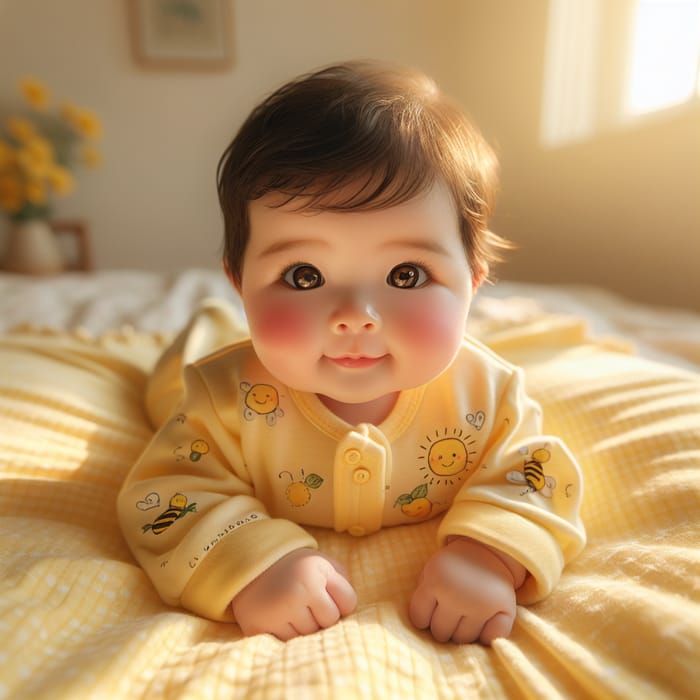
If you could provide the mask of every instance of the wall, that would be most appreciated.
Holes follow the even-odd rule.
[[[502,164],[502,191],[494,227],[520,245],[509,264],[497,270],[503,278],[598,283],[636,298],[700,309],[700,285],[696,281],[700,241],[700,133],[697,110],[650,122],[625,132],[603,133],[584,143],[554,150],[540,146],[539,129],[547,13],[547,0],[317,0],[233,0],[234,66],[224,73],[174,73],[145,71],[133,61],[129,51],[126,0],[0,0],[0,110],[9,103],[17,76],[31,73],[46,82],[57,95],[95,109],[103,119],[105,164],[100,171],[81,176],[76,194],[60,203],[59,215],[86,217],[93,233],[96,261],[100,268],[134,267],[161,270],[217,265],[222,227],[215,192],[215,169],[218,158],[247,112],[260,97],[289,77],[330,61],[370,56],[412,64],[434,75],[443,87],[464,103],[499,152]]]
[[[126,0],[0,0],[0,99],[7,100],[19,75],[32,74],[46,82],[56,94],[96,109],[103,119],[105,164],[99,173],[82,176],[77,194],[60,202],[60,215],[82,215],[90,221],[98,267],[134,267],[168,270],[190,265],[217,266],[222,227],[215,192],[215,168],[220,155],[251,107],[260,97],[290,77],[332,60],[369,56],[411,63],[439,74],[448,56],[435,48],[435,40],[449,29],[452,2],[438,2],[441,12],[432,12],[421,0],[354,0],[348,3],[323,0],[234,0],[233,9],[235,60],[232,70],[222,73],[173,73],[145,71],[132,61],[128,45]]]
[[[461,25],[468,28],[468,39],[459,44],[457,62],[465,68],[452,90],[470,109],[484,132],[498,149],[502,170],[502,188],[494,228],[520,245],[500,274],[510,279],[597,284],[642,301],[700,309],[700,100],[683,108],[664,111],[624,126],[608,124],[580,142],[548,148],[541,143],[540,132],[548,9],[547,0],[465,2]],[[600,1],[601,12],[619,11],[624,0],[609,3]],[[600,20],[604,28],[616,18],[603,14]],[[599,67],[603,75],[612,68],[607,60]]]

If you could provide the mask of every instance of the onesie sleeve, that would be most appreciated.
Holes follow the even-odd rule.
[[[491,434],[481,454],[474,474],[459,491],[439,527],[438,538],[441,545],[452,535],[469,537],[509,554],[523,565],[528,572],[525,582],[517,591],[518,602],[524,604],[533,603],[546,597],[559,580],[563,567],[581,551],[585,544],[585,531],[579,515],[582,495],[582,481],[580,469],[574,457],[559,438],[542,434],[540,406],[525,394],[522,370],[515,369],[497,404]]]
[[[185,398],[174,414],[155,435],[130,472],[119,495],[117,505],[120,524],[129,547],[165,602],[214,620],[234,621],[230,602],[242,588],[286,554],[301,547],[317,547],[316,541],[301,527],[285,519],[271,518],[261,500],[256,497],[253,477],[243,458],[239,427],[240,422],[234,398],[228,401],[224,421],[198,366],[190,365],[185,370]]]

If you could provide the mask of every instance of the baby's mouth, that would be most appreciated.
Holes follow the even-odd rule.
[[[384,355],[376,357],[357,355],[344,355],[346,356],[332,357],[327,357],[327,359],[338,366],[349,369],[365,369],[373,367],[381,362],[388,355]]]

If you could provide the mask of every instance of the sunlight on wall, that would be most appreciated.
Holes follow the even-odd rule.
[[[622,125],[639,116],[684,103],[700,96],[700,0],[622,0],[612,3],[601,0],[550,0],[547,36],[541,127],[541,141],[545,146],[553,147],[584,140],[605,129]]]
[[[700,0],[639,0],[636,17],[630,76],[628,83],[626,106],[629,114],[641,114],[684,103],[700,89],[698,66],[700,58]]]
[[[542,141],[547,145],[555,145],[584,138],[593,132],[595,123],[594,107],[596,102],[595,90],[597,81],[599,6],[598,0],[584,1],[550,0],[550,5],[547,35],[541,132]]]

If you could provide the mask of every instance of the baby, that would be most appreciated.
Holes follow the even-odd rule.
[[[324,69],[285,84],[254,109],[224,154],[218,169],[219,195],[225,222],[224,269],[243,301],[251,336],[186,366],[183,399],[134,466],[118,498],[120,522],[129,545],[164,600],[215,620],[237,621],[244,634],[271,633],[283,640],[329,627],[354,610],[358,598],[342,566],[325,555],[304,526],[323,526],[356,537],[440,516],[436,551],[426,562],[408,607],[411,622],[440,641],[489,643],[512,632],[517,603],[532,603],[549,595],[565,564],[581,550],[586,538],[579,518],[582,484],[577,464],[559,438],[542,434],[540,408],[525,394],[521,372],[463,333],[472,297],[507,243],[488,230],[497,166],[491,150],[460,110],[425,75],[369,63],[346,63]]]

